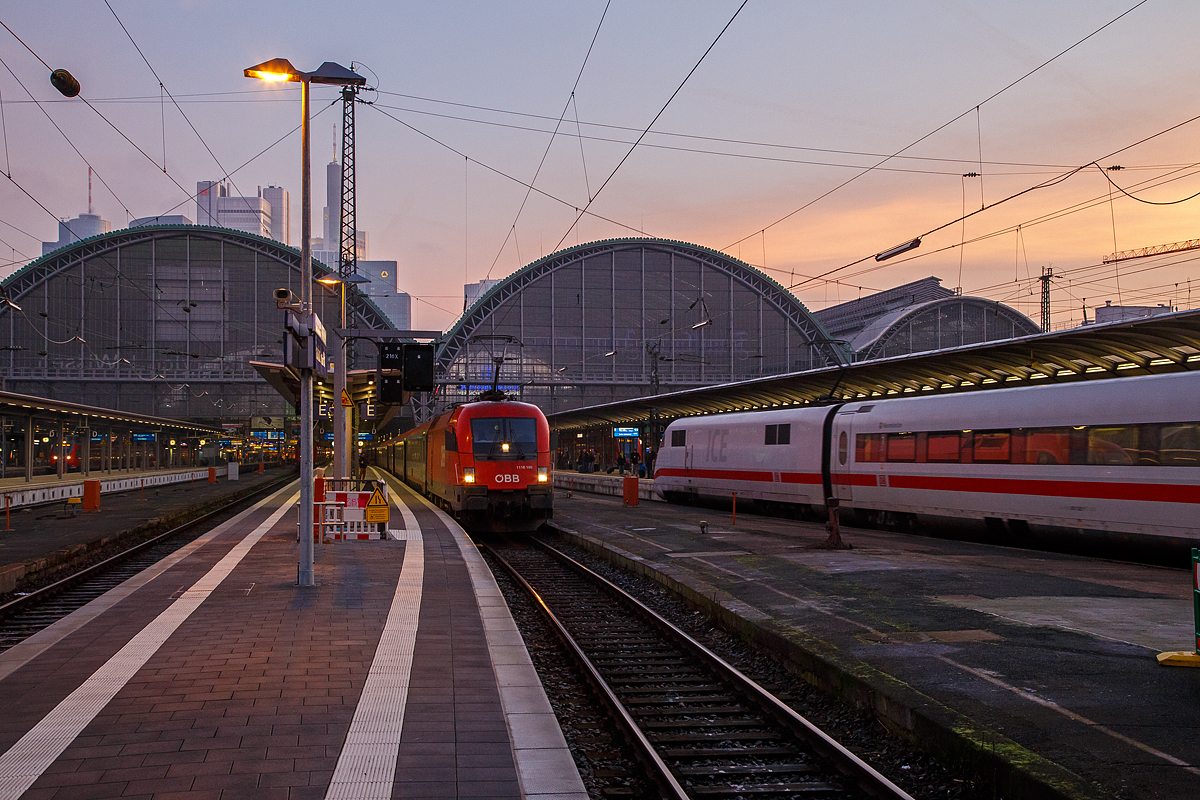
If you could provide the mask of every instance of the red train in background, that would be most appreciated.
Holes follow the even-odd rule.
[[[532,531],[552,515],[552,495],[550,437],[548,421],[536,405],[501,399],[490,399],[466,404],[375,447],[376,463],[392,472],[456,517],[470,530],[511,531]]]

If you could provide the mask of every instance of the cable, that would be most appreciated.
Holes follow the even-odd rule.
[[[111,5],[108,0],[104,0],[106,5],[141,57],[155,78],[159,82],[160,90],[165,92],[209,154],[213,159],[220,171],[225,172],[225,168],[187,115],[175,100],[170,91],[165,85]],[[166,175],[165,136],[165,117],[164,119],[164,160],[163,171]],[[230,178],[231,183],[240,196],[242,192]]]
[[[574,221],[552,250],[558,250],[582,217],[637,147],[645,136],[703,62],[747,4],[749,0],[744,0],[713,41],[664,104],[613,170],[584,207],[577,215]]]
[[[534,175],[528,185],[526,193],[517,211],[510,229],[485,276],[485,280],[488,279],[509,239],[515,235],[515,227],[535,185],[567,111],[573,101],[575,91],[578,86],[591,54],[612,0],[607,0],[606,5],[603,11],[579,70],[568,99],[561,113],[540,160]]]
[[[1140,0],[1136,4],[1089,34],[1011,82],[985,99],[902,148],[897,152],[829,190],[765,227],[770,229],[877,168],[887,161],[901,154],[934,135],[1015,86],[1069,52],[1095,36],[1147,2],[1149,0]],[[756,234],[750,234],[721,249],[726,250]]]
[[[378,105],[368,106],[412,131],[457,155],[493,173],[523,186],[530,187],[535,192],[544,197],[570,208],[578,208],[574,204],[551,194],[497,168],[473,158],[454,147],[440,140],[428,133],[389,113]],[[639,228],[626,224],[593,212],[587,212],[589,216],[609,223],[632,232],[640,232]]]
[[[129,213],[128,207],[115,192],[100,173],[94,167],[46,110],[4,60],[0,57],[0,63],[28,95],[69,145],[84,162],[90,167],[100,180],[102,184],[121,205],[128,215]],[[11,180],[11,172],[7,175]]]

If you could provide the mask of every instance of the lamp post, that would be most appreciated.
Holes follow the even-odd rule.
[[[334,379],[334,477],[340,479],[350,477],[349,454],[351,450],[350,427],[346,410],[341,401],[342,394],[346,390],[347,376],[347,341],[335,332],[337,343],[335,350]],[[341,313],[341,329],[348,328],[346,298],[347,286],[370,283],[370,279],[353,273],[343,278],[331,273],[317,280],[327,286],[340,285]]]
[[[325,62],[314,72],[302,72],[294,68],[287,59],[276,58],[244,70],[244,76],[274,82],[300,82],[302,89],[302,209],[300,315],[308,330],[312,331],[311,204],[310,119],[310,84],[337,85],[365,85],[365,78],[333,62]],[[312,369],[302,368],[300,372],[300,482],[298,584],[302,586],[314,586],[313,497],[313,397]]]

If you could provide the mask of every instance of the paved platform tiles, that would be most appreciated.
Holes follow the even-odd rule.
[[[5,574],[7,568],[45,558],[62,549],[91,544],[105,538],[117,536],[143,525],[151,519],[163,518],[209,502],[214,502],[244,490],[280,479],[288,470],[278,468],[261,473],[243,473],[238,481],[230,482],[221,477],[214,485],[203,481],[167,485],[101,496],[99,512],[79,512],[74,516],[65,516],[62,503],[12,511],[10,515],[11,530],[4,530],[3,509],[0,509],[0,575]]]
[[[728,511],[653,503],[623,508],[620,499],[556,491],[554,524],[585,545],[677,587],[749,633],[795,651],[817,673],[902,726],[976,752],[989,750],[1043,787],[1054,786],[1068,797],[1200,798],[1200,670],[1166,668],[1155,663],[1158,651],[1187,649],[1194,639],[1191,572],[845,527],[842,535],[855,549],[838,552],[807,549],[827,538],[822,525],[739,513],[734,527]],[[699,521],[709,522],[708,535],[700,535]]]
[[[68,618],[0,656],[0,798],[187,797],[192,798],[457,797],[585,798],[583,787],[517,631],[481,558],[457,526],[408,491],[392,484],[393,505],[402,497],[408,506],[392,511],[400,541],[348,541],[316,546],[316,588],[295,586],[297,554],[294,483]]]

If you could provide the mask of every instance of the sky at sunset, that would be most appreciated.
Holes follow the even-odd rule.
[[[1038,274],[1054,268],[1054,324],[1078,323],[1084,304],[1197,306],[1189,285],[1200,250],[1104,265],[1112,252],[1199,238],[1200,183],[1199,4],[1191,0],[867,1],[747,0],[653,1],[236,3],[201,0],[43,0],[8,4],[0,13],[0,80],[4,142],[0,208],[0,275],[21,267],[57,236],[55,219],[86,212],[88,164],[95,168],[95,211],[120,228],[132,217],[174,213],[195,218],[194,184],[230,173],[240,195],[274,183],[291,192],[293,244],[300,224],[299,88],[245,79],[242,69],[277,56],[310,70],[326,59],[359,68],[373,88],[357,115],[358,226],[370,234],[370,258],[397,260],[402,289],[413,295],[414,328],[447,328],[462,311],[462,283],[501,277],[561,247],[603,238],[648,235],[701,244],[767,270],[813,310],[927,275],[1038,316]],[[341,135],[336,89],[316,86],[313,93],[314,235],[319,235],[325,171]],[[30,52],[79,78],[83,99],[64,100],[48,83],[49,70]],[[919,235],[921,248],[879,264],[871,256]]]

